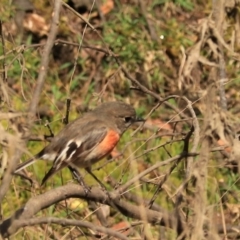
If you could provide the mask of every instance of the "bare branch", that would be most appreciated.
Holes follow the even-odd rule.
[[[109,228],[98,226],[89,222],[78,220],[68,219],[64,218],[48,217],[41,217],[39,218],[33,218],[25,220],[17,220],[16,223],[15,222],[17,228],[18,228],[37,225],[42,224],[58,224],[64,226],[73,226],[84,227],[92,230],[96,232],[99,232],[107,234],[109,236],[116,237],[117,239],[128,240],[128,238],[115,230]]]
[[[0,226],[0,232],[3,237],[9,236],[15,233],[22,225],[19,225],[19,222],[26,221],[31,218],[40,211],[56,203],[69,198],[80,198],[84,199],[98,202],[109,205],[115,208],[124,215],[133,218],[137,219],[142,220],[142,216],[139,210],[139,206],[134,205],[120,198],[120,196],[114,192],[115,193],[110,193],[110,199],[105,192],[97,188],[92,188],[90,192],[86,195],[84,190],[81,186],[74,184],[67,184],[67,185],[56,188],[37,196],[30,199],[23,207],[19,209],[9,218],[2,222]],[[145,218],[149,223],[154,224],[166,226],[176,230],[177,220],[174,215],[164,213],[146,208],[145,213]]]
[[[46,44],[44,48],[43,55],[41,60],[39,73],[36,86],[34,91],[33,98],[30,105],[29,110],[31,117],[29,120],[29,124],[31,124],[32,119],[31,118],[35,115],[39,101],[42,90],[45,80],[47,72],[49,65],[50,55],[57,33],[58,28],[60,11],[61,7],[61,0],[55,0],[54,3],[54,8],[52,16],[52,22],[50,30]]]

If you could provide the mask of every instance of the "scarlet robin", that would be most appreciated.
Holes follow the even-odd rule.
[[[84,168],[92,174],[89,169],[92,165],[100,160],[110,153],[117,144],[121,136],[132,123],[143,120],[136,117],[136,113],[133,107],[123,102],[118,101],[116,102],[110,102],[104,103],[86,114],[70,123],[57,134],[52,140],[50,144],[32,158],[18,166],[15,172],[16,173],[35,162],[38,159],[53,161],[53,165],[42,180],[42,185],[53,175],[64,167],[68,166],[72,172],[76,174],[76,167]]]

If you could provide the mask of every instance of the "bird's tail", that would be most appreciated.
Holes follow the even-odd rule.
[[[44,149],[38,153],[33,157],[26,161],[18,165],[14,173],[16,173],[22,170],[31,165],[37,160],[41,158],[44,158],[44,153],[45,149]]]
[[[14,173],[16,173],[20,171],[33,164],[38,158],[34,157],[18,165]]]

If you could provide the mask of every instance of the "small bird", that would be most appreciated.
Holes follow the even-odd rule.
[[[123,102],[117,101],[115,102],[110,102],[104,103],[97,107],[93,110],[76,119],[67,125],[52,139],[51,143],[32,158],[25,162],[20,164],[15,171],[16,173],[30,165],[38,159],[53,161],[53,165],[42,180],[42,185],[53,175],[64,167],[68,167],[84,187],[85,185],[76,167],[84,168],[98,181],[99,181],[90,171],[91,166],[109,154],[117,144],[121,136],[128,128],[132,124],[139,121],[143,121],[143,119],[137,117],[135,110],[132,106]]]

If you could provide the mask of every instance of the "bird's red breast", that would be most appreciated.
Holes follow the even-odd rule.
[[[113,130],[109,130],[104,138],[81,162],[81,166],[87,167],[96,162],[100,160],[109,154],[114,148],[118,142],[120,138],[120,137],[119,133]]]
[[[99,145],[99,147],[102,151],[104,154],[104,156],[110,153],[114,148],[118,142],[120,138],[120,136],[117,132],[113,130],[109,130],[107,134],[103,140]]]

